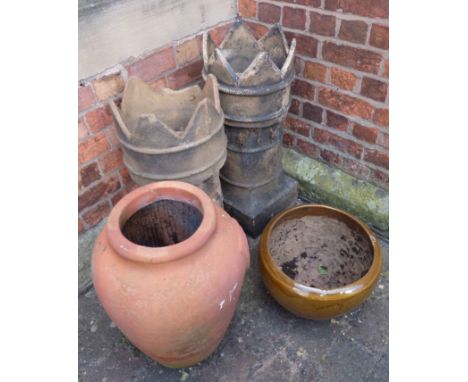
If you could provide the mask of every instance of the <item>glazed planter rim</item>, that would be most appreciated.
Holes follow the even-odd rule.
[[[277,285],[281,289],[288,294],[300,299],[308,300],[309,302],[318,301],[334,301],[355,296],[361,293],[366,289],[373,288],[379,277],[382,265],[382,260],[381,249],[378,240],[368,226],[354,216],[340,209],[320,204],[304,204],[284,210],[273,218],[265,228],[262,234],[260,245],[260,260],[269,274]],[[282,221],[290,215],[299,210],[309,210],[311,209],[322,211],[332,211],[351,220],[363,230],[370,242],[373,253],[373,257],[371,265],[365,275],[354,282],[338,288],[328,289],[324,289],[312,287],[297,282],[290,278],[279,269],[271,256],[268,242],[274,228]],[[318,214],[311,215],[306,213],[302,216],[331,216]]]
[[[187,183],[178,181],[160,181],[162,182],[151,183],[136,189],[125,196],[115,205],[109,216],[106,227],[106,233],[110,244],[115,252],[131,261],[147,263],[159,263],[177,260],[193,253],[205,244],[216,229],[216,211],[213,203],[207,194],[197,187]],[[175,244],[162,247],[149,247],[138,245],[128,240],[123,234],[121,229],[127,220],[137,211],[159,200],[173,200],[191,204],[199,210],[203,216],[199,227],[188,239]]]

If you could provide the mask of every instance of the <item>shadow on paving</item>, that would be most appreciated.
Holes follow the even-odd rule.
[[[79,297],[79,378],[80,382],[179,381],[227,382],[244,381],[326,381],[367,382],[388,381],[388,244],[381,240],[384,263],[381,278],[374,292],[369,299],[356,310],[342,317],[325,321],[313,321],[297,318],[279,306],[267,292],[262,283],[258,263],[258,239],[249,239],[251,251],[251,266],[247,273],[236,312],[224,339],[212,356],[203,362],[192,367],[183,369],[168,369],[151,360],[130,344],[110,320],[100,305],[93,287]]]

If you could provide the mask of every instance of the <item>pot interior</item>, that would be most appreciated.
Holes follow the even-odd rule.
[[[176,244],[185,240],[194,234],[202,222],[203,216],[199,209],[189,203],[175,200],[165,199],[160,199],[142,208],[133,214],[124,224],[122,228],[122,234],[130,241],[138,245],[149,247],[162,247]]]
[[[341,218],[337,215],[333,216],[328,216],[317,211],[310,213],[305,210],[292,216],[286,216],[275,224],[271,233],[268,244],[271,257],[280,270],[291,279],[298,283],[312,287],[327,290],[346,286],[360,279],[369,271],[373,258],[373,247],[367,235],[356,222],[350,220],[346,217]]]

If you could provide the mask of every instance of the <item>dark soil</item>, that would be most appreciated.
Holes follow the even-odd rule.
[[[322,289],[332,289],[347,285],[361,278],[367,273],[373,258],[370,242],[362,235],[341,222],[332,218],[320,216],[306,216],[299,219],[293,219],[282,222],[272,232],[269,243],[270,252],[274,261],[287,276],[301,284]]]
[[[197,230],[202,220],[202,214],[197,208],[188,203],[172,200],[159,200],[141,209],[132,215],[125,223],[122,229],[122,233],[127,239],[136,244],[149,247],[162,247],[178,243],[187,239]]]

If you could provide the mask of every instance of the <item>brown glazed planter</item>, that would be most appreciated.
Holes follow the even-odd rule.
[[[207,358],[217,347],[224,335],[233,316],[246,271],[249,265],[249,251],[246,236],[236,221],[217,205],[198,187],[178,181],[164,181],[143,186],[126,195],[113,209],[103,230],[96,241],[92,258],[92,276],[98,298],[109,316],[132,343],[148,356],[168,367],[186,367]]]
[[[261,237],[260,250],[260,267],[263,280],[267,289],[280,305],[296,315],[304,318],[320,320],[327,319],[344,314],[362,303],[371,293],[378,281],[382,265],[381,249],[377,239],[367,225],[345,212],[338,209],[323,205],[316,205],[311,204],[297,206],[283,211],[272,219],[266,227]],[[342,222],[365,237],[369,242],[373,252],[373,258],[369,269],[363,277],[352,283],[339,288],[325,290],[301,284],[288,277],[275,263],[271,256],[269,248],[269,240],[272,232],[279,223],[286,220],[303,217],[307,215],[331,217]]]

